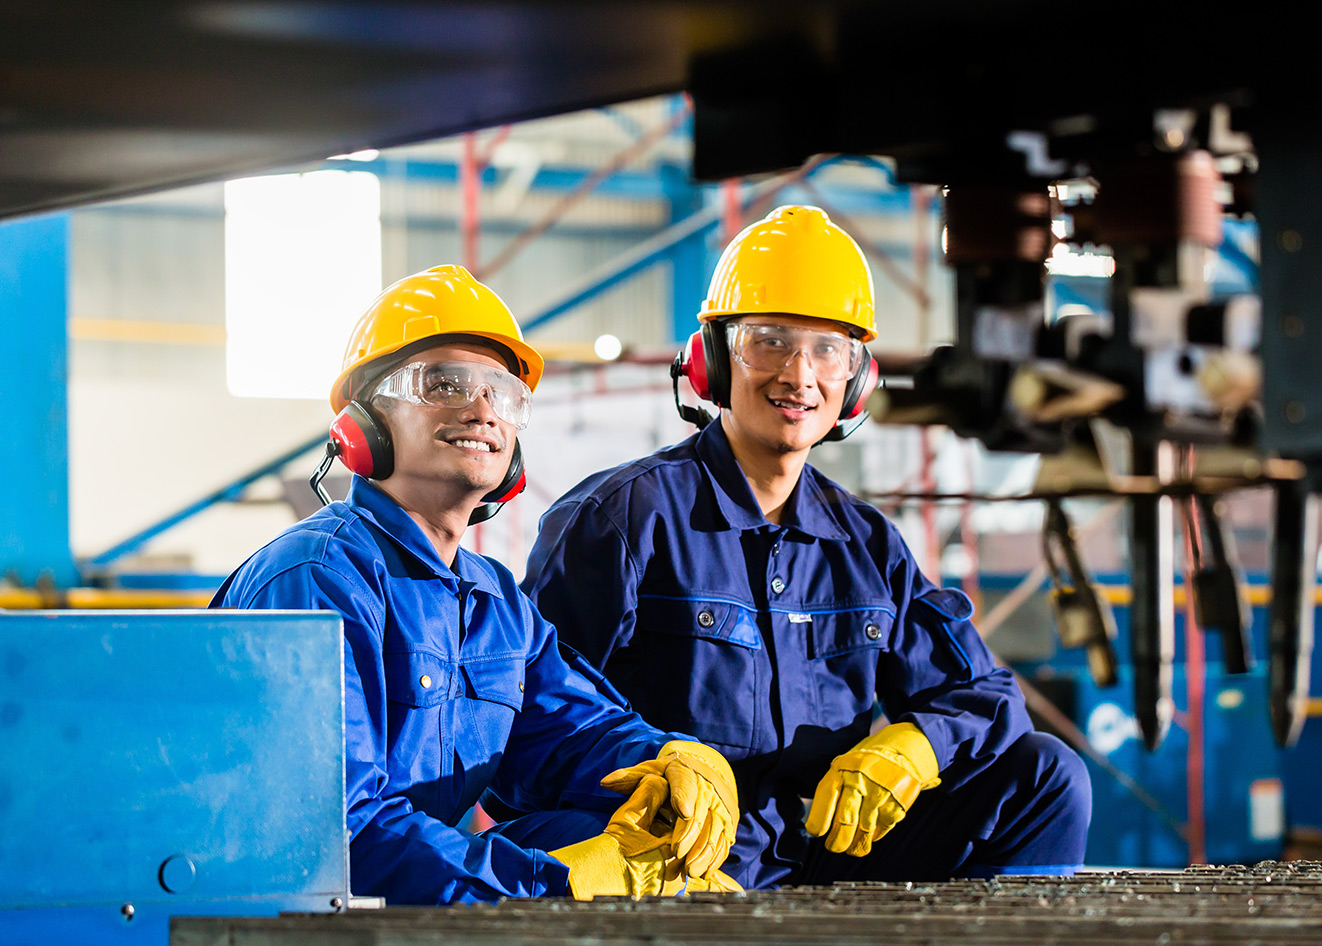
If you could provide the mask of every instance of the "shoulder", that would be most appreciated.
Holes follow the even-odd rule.
[[[876,506],[854,494],[809,464],[804,467],[804,476],[810,479],[828,513],[849,536],[851,545],[860,542],[867,547],[874,558],[890,559],[894,556],[908,554],[907,546],[895,524]]]
[[[237,597],[234,603],[242,607],[244,599],[250,599],[271,583],[301,573],[330,572],[349,583],[362,583],[380,557],[380,548],[363,521],[345,504],[336,502],[284,530],[256,552],[235,572],[233,586],[227,600]]]

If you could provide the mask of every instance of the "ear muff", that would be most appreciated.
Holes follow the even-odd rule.
[[[499,485],[483,497],[482,503],[470,514],[468,525],[475,525],[491,518],[501,509],[503,504],[513,499],[526,488],[526,475],[520,443],[516,437],[510,461],[505,477]]]
[[[701,329],[691,334],[679,355],[679,370],[688,381],[696,395],[702,400],[710,401],[711,397],[708,380],[707,365]]]
[[[676,364],[678,372],[686,378],[695,393],[700,399],[714,403],[719,407],[728,407],[730,384],[729,354],[723,324],[708,322],[691,335],[678,355]]]
[[[840,414],[840,421],[851,420],[864,412],[868,399],[879,383],[879,366],[871,354],[865,351],[865,364],[849,381],[845,391]]]
[[[387,428],[364,403],[353,399],[336,417],[330,426],[330,439],[337,448],[340,460],[351,472],[368,478],[384,479],[393,473],[393,445]]]

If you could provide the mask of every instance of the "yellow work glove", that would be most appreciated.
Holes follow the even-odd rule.
[[[657,895],[668,896],[697,891],[726,892],[743,892],[738,884],[719,870],[713,870],[710,878],[668,876],[667,867],[676,863],[671,845],[671,826],[662,819],[654,819],[651,830],[640,829],[636,824],[637,813],[626,804],[615,813],[602,834],[548,853],[570,868],[569,883],[571,895],[580,900],[590,900],[597,896],[628,896],[634,899]],[[655,803],[656,787],[649,787],[651,802]],[[665,780],[659,780],[664,790]]]
[[[688,877],[685,895],[697,892],[733,893],[740,893],[744,892],[742,887],[725,873],[719,870],[714,870],[709,877]],[[668,883],[677,883],[677,881],[672,881]]]
[[[718,751],[697,742],[672,741],[663,746],[656,759],[612,772],[601,781],[603,787],[630,796],[611,820],[626,822],[635,830],[661,837],[664,818],[656,820],[665,808],[674,813],[675,823],[669,835],[671,860],[666,869],[667,880],[683,874],[709,879],[725,860],[734,841],[739,813],[735,780],[728,762]]]
[[[825,846],[829,851],[862,857],[870,853],[873,844],[903,818],[921,791],[939,785],[938,765],[932,746],[919,728],[911,723],[889,725],[880,732],[864,739],[848,752],[836,757],[817,787],[805,827],[810,835],[826,837]]]

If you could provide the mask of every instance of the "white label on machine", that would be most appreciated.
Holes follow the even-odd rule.
[[[1249,789],[1250,824],[1249,831],[1251,839],[1255,841],[1266,841],[1280,839],[1284,833],[1284,801],[1283,786],[1280,778],[1257,779],[1251,783]]]

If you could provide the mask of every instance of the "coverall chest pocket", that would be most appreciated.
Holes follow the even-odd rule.
[[[840,612],[812,614],[809,638],[809,664],[815,677],[821,723],[831,730],[852,725],[861,715],[870,714],[876,698],[878,661],[882,652],[890,648],[894,629],[894,615],[888,610],[878,608]]]
[[[436,783],[440,777],[450,775],[452,770],[452,709],[457,690],[455,669],[452,662],[430,651],[384,651],[383,662],[386,690],[388,772],[391,781],[411,785],[419,783]]]
[[[628,686],[626,694],[642,717],[657,728],[683,732],[725,750],[746,750],[732,755],[741,758],[750,746],[766,695],[768,672],[760,669],[765,655],[755,612],[737,604],[707,599],[653,598],[640,595]]]
[[[460,711],[462,718],[456,738],[457,751],[467,770],[495,770],[509,737],[516,714],[522,710],[525,688],[524,679],[525,663],[521,656],[517,658],[497,658],[465,663],[461,670],[466,683]]]

